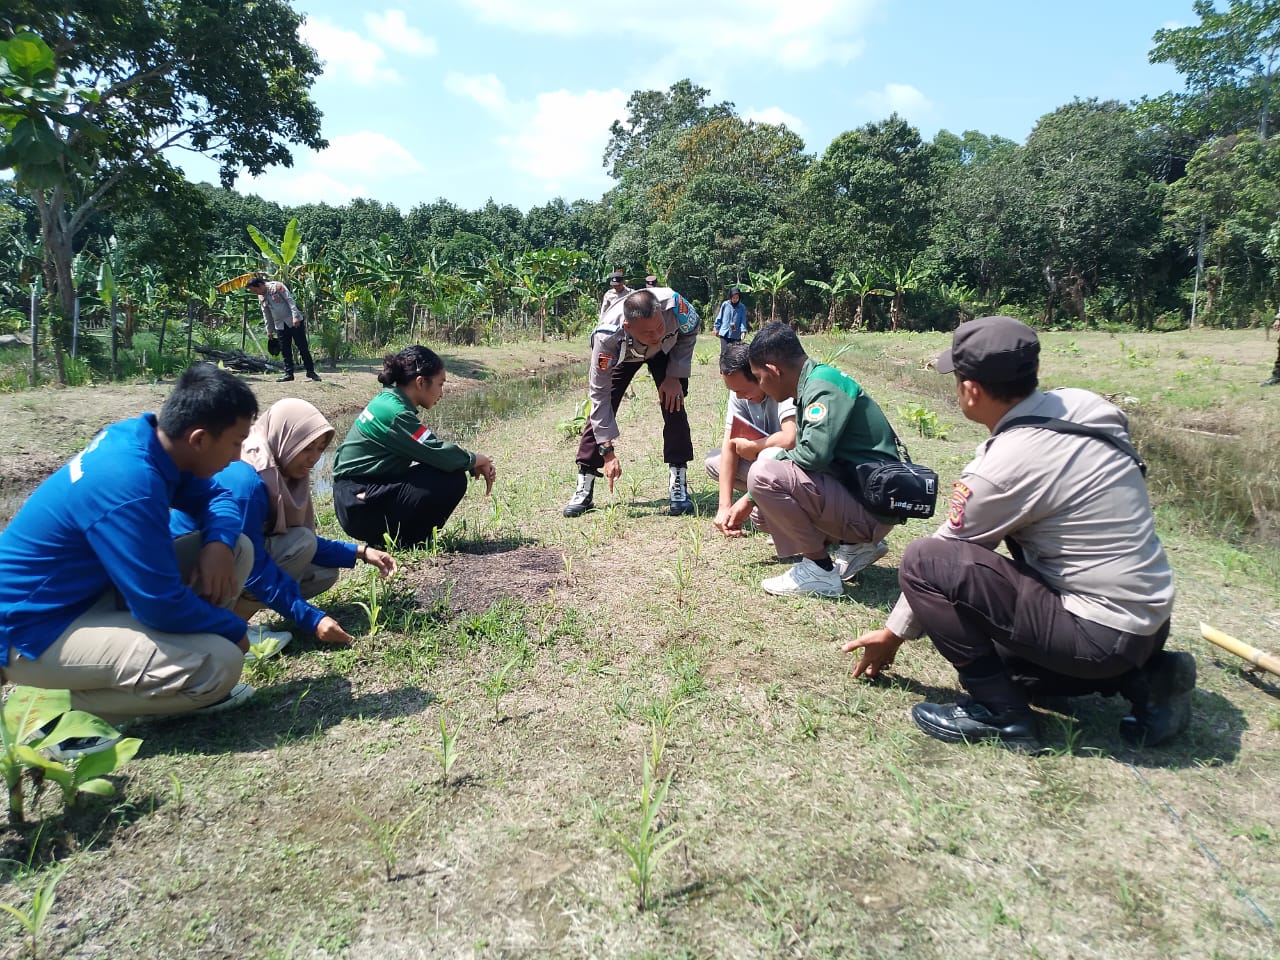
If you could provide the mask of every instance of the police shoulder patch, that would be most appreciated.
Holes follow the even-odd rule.
[[[811,423],[817,423],[822,421],[827,414],[827,408],[822,402],[814,402],[806,407],[805,412],[805,420]]]
[[[597,368],[603,372],[608,371],[614,360],[612,356],[602,353],[597,357]]]

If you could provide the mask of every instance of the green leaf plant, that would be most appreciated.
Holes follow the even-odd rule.
[[[0,764],[9,795],[9,819],[11,824],[25,823],[22,775],[24,770],[39,771],[39,776],[61,786],[65,806],[74,807],[81,793],[104,797],[113,795],[115,788],[105,777],[133,758],[143,741],[136,738],[123,738],[106,750],[67,761],[54,760],[38,752],[72,738],[117,736],[118,732],[109,724],[87,712],[70,709],[70,692],[63,690],[43,690],[27,687],[16,687],[11,691],[0,714]],[[30,739],[45,725],[57,717],[57,722],[48,734]]]

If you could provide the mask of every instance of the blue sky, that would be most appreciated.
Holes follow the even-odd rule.
[[[470,210],[491,198],[526,209],[556,197],[597,199],[612,184],[600,163],[612,120],[625,118],[625,101],[636,89],[664,89],[685,76],[710,89],[713,101],[731,100],[743,117],[788,124],[818,156],[835,135],[898,111],[930,138],[940,129],[998,134],[1022,142],[1040,116],[1080,96],[1130,100],[1180,87],[1173,69],[1146,62],[1155,29],[1197,22],[1189,0],[1077,0],[1069,4],[1024,0],[685,0],[609,6],[584,0],[439,0],[427,3],[294,0],[308,18],[302,32],[327,65],[313,89],[330,149],[295,153],[294,167],[239,180],[235,188],[290,204],[324,201],[338,206],[359,195],[408,209],[442,197]],[[185,155],[176,157],[193,179],[217,180],[213,164]]]

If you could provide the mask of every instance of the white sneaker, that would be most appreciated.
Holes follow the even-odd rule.
[[[831,558],[836,572],[841,580],[847,582],[853,580],[859,573],[885,556],[889,550],[884,540],[877,543],[839,544],[832,552]]]
[[[274,656],[284,649],[291,641],[293,637],[292,633],[284,631],[269,631],[262,625],[250,625],[247,630],[247,635],[250,645],[250,649],[245,655],[245,662],[249,663]]]
[[[824,570],[812,560],[802,557],[800,561],[782,575],[762,581],[761,586],[768,593],[775,596],[804,595],[814,595],[830,597],[839,597],[844,595],[844,586],[837,572]]]
[[[218,701],[193,711],[196,714],[214,714],[239,707],[253,697],[256,689],[247,683],[237,683],[225,697]]]

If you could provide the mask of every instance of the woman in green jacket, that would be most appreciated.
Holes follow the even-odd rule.
[[[378,380],[385,386],[356,419],[336,455],[333,471],[333,500],[339,523],[349,535],[364,542],[381,544],[385,533],[402,546],[429,542],[436,530],[442,527],[465,494],[468,474],[486,480],[486,496],[492,491],[496,467],[488,457],[440,440],[418,418],[418,408],[430,409],[440,400],[447,375],[441,358],[425,346],[414,345],[396,354],[386,354]]]

